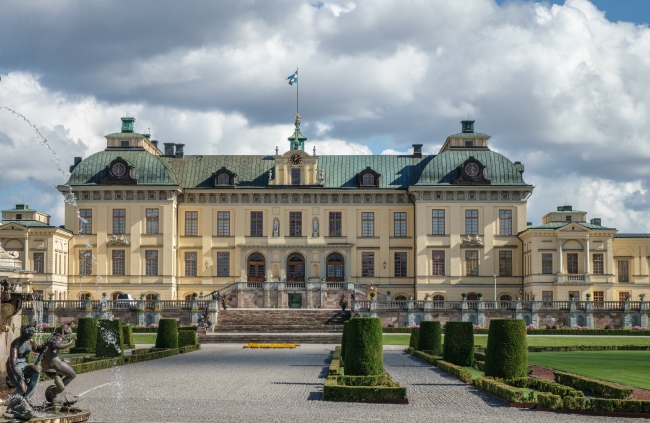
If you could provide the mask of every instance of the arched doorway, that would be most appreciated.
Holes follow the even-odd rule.
[[[468,294],[467,295],[467,301],[477,301],[478,299],[478,297],[476,293],[470,293]]]
[[[326,276],[327,281],[344,281],[344,259],[342,255],[338,253],[332,253],[327,257],[326,266],[327,272]]]
[[[440,308],[444,307],[444,301],[445,299],[443,295],[437,294],[433,296],[433,307],[436,308]]]
[[[265,259],[263,255],[259,253],[254,253],[249,256],[247,264],[248,270],[248,282],[263,282],[265,277]]]
[[[79,299],[83,301],[84,300],[91,300],[91,294],[89,293],[83,293],[79,294]]]
[[[119,295],[124,293],[117,291],[112,294],[112,299],[113,301],[117,300]]]
[[[300,253],[294,253],[289,255],[286,266],[287,272],[287,282],[305,282],[305,259]]]

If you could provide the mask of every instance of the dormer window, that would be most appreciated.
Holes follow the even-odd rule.
[[[358,179],[359,186],[366,187],[379,187],[379,181],[380,175],[369,167],[365,167],[367,168],[361,172],[357,175]]]
[[[464,140],[464,143],[466,148],[470,148],[474,147],[474,140]]]
[[[130,146],[130,142],[127,140],[121,140],[120,143],[120,147],[123,148],[129,148]]]
[[[16,220],[22,220],[22,214],[16,214]]]
[[[121,157],[116,157],[106,168],[105,174],[106,176],[100,180],[100,184],[105,185],[122,185],[137,184],[137,181],[134,177],[134,167]]]
[[[223,167],[213,174],[214,182],[213,180],[214,186],[231,187],[235,184],[235,180],[236,174]]]
[[[573,216],[570,215],[566,216],[566,220],[567,222],[571,222],[572,221],[572,217]]]

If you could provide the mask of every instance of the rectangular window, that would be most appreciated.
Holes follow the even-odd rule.
[[[470,235],[474,235],[478,234],[478,210],[465,210],[466,228],[466,234]]]
[[[618,263],[618,282],[630,282],[629,273],[629,261],[627,260],[619,260]]]
[[[263,212],[259,211],[252,211],[251,214],[251,232],[250,236],[259,236],[259,237],[263,236]]]
[[[624,301],[629,298],[631,297],[631,296],[630,292],[625,291],[623,292],[619,292],[619,301]]]
[[[290,212],[289,227],[289,236],[302,236],[302,212]]]
[[[362,212],[362,237],[374,237],[374,212]]]
[[[126,209],[113,209],[113,234],[125,234],[126,218]]]
[[[130,142],[127,140],[121,140],[120,143],[120,147],[122,148],[126,148],[130,147]]]
[[[195,252],[186,252],[185,255],[185,276],[197,276],[197,253]]]
[[[512,210],[499,210],[499,235],[512,235]]]
[[[146,209],[146,234],[159,234],[159,209],[155,208],[156,209]]]
[[[602,254],[594,254],[593,257],[593,273],[596,274],[603,274],[604,272],[604,255]]]
[[[92,234],[92,209],[79,209],[79,234]]]
[[[329,237],[338,237],[342,236],[342,212],[329,212]]]
[[[594,291],[593,294],[593,298],[594,302],[603,302],[604,300],[604,291]]]
[[[512,276],[512,251],[499,251],[499,276]]]
[[[466,276],[478,276],[478,251],[473,250],[465,251],[466,269]]]
[[[432,210],[432,234],[437,235],[445,235],[445,210]]]
[[[441,276],[445,275],[445,251],[432,251],[433,271],[433,275],[437,276]]]
[[[146,250],[145,253],[146,267],[146,275],[154,275],[152,276],[158,275],[158,250]]]
[[[407,252],[396,252],[394,255],[395,268],[394,269],[394,277],[407,277],[407,272],[406,268],[407,264],[406,262],[407,258]]]
[[[33,268],[34,272],[39,273],[44,273],[44,253],[34,253],[33,256]]]
[[[81,276],[92,275],[92,250],[80,250],[79,255],[79,275]]]
[[[362,253],[362,277],[374,277],[374,253]]]
[[[217,231],[217,236],[230,236],[230,212],[227,211],[223,212],[218,212],[217,216],[218,220]]]
[[[550,306],[553,300],[553,292],[551,291],[542,291],[542,300],[545,304]]]
[[[553,272],[553,265],[552,254],[550,253],[543,253],[542,256],[542,274],[552,274]]]
[[[229,262],[230,256],[229,252],[217,252],[217,276],[229,276]]]
[[[577,274],[578,272],[578,254],[576,253],[567,253],[567,273],[570,274]]]
[[[394,212],[394,237],[407,237],[407,229],[406,212]]]
[[[112,275],[125,275],[125,250],[112,250]]]
[[[291,184],[294,185],[300,185],[301,183],[301,177],[300,179],[301,174],[300,169],[292,168],[291,171]]]
[[[185,214],[185,236],[198,236],[198,212],[194,211],[186,211]]]

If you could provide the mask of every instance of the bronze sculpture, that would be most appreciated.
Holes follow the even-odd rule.
[[[59,350],[68,348],[74,344],[76,337],[69,337],[72,333],[72,329],[69,322],[66,322],[57,328],[49,339],[44,343],[42,352],[37,362],[42,358],[43,366],[43,371],[54,380],[54,384],[48,387],[45,392],[46,401],[51,405],[56,407],[61,406],[68,406],[74,404],[78,398],[74,397],[71,398],[64,394],[65,387],[77,376],[69,361],[59,358],[58,354]]]
[[[10,346],[10,350],[6,365],[9,382],[16,389],[11,395],[8,400],[7,409],[4,414],[6,418],[17,418],[27,420],[31,418],[33,410],[32,406],[29,401],[35,390],[40,377],[41,370],[37,363],[33,364],[28,364],[28,356],[32,351],[37,352],[42,351],[42,346],[38,345],[32,338],[35,332],[35,327],[31,325],[22,325],[20,331],[20,336],[13,341]]]

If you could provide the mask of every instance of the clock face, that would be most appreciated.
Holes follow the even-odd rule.
[[[126,167],[121,163],[117,163],[113,165],[111,170],[114,176],[119,177],[124,176],[124,175],[126,171]]]
[[[470,164],[466,165],[465,170],[466,174],[471,177],[475,177],[477,176],[479,172],[479,168],[477,164],[473,163],[468,163]]]
[[[289,163],[294,166],[298,166],[298,165],[302,164],[303,160],[301,155],[299,154],[292,154],[289,158]]]

